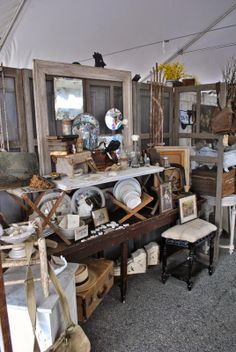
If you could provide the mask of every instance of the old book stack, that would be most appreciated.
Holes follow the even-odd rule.
[[[70,136],[49,136],[47,137],[48,143],[48,149],[50,153],[51,156],[63,156],[72,153],[72,146],[75,145],[76,145],[76,141],[77,137],[72,135]]]

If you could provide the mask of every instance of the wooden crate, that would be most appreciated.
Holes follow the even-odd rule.
[[[192,182],[191,191],[198,194],[203,195],[216,196],[216,184],[217,174],[216,170],[197,169],[192,171]],[[235,192],[235,170],[234,168],[227,172],[223,172],[222,179],[222,197],[228,196],[229,195]]]
[[[89,269],[93,271],[97,275],[97,279],[92,286],[90,286],[88,290],[76,293],[77,301],[77,305],[78,321],[86,321],[91,315],[98,305],[99,305],[103,298],[109,291],[113,285],[114,281],[113,265],[113,261],[102,259],[92,259],[88,261],[84,261],[85,264],[87,264]]]

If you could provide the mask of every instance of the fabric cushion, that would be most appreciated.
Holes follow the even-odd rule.
[[[177,240],[187,241],[193,243],[209,234],[214,231],[216,231],[217,227],[215,225],[208,222],[204,220],[198,218],[181,225],[174,225],[176,226],[170,228],[162,233],[162,237]]]

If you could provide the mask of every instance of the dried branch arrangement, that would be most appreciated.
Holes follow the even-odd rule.
[[[163,145],[163,121],[164,117],[163,106],[163,77],[162,70],[159,70],[157,63],[155,68],[153,68],[150,74],[151,78],[150,85],[150,145]]]
[[[229,59],[226,65],[224,70],[222,71],[224,82],[225,80],[226,86],[226,106],[228,106],[230,104],[236,104],[236,57],[233,57]]]

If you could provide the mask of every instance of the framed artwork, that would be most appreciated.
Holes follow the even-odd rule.
[[[160,157],[167,156],[170,163],[175,163],[179,164],[183,166],[185,171],[185,178],[186,184],[184,187],[185,191],[188,192],[190,188],[190,147],[188,146],[155,146],[156,151],[160,154]]]
[[[172,189],[171,182],[167,182],[167,183],[160,184],[160,212],[162,213],[171,210],[173,207],[172,193]]]
[[[82,239],[88,236],[88,226],[87,224],[82,226],[81,226],[75,229],[75,241],[81,240]]]
[[[189,221],[197,218],[197,208],[196,195],[189,195],[191,196],[184,197],[179,199],[179,204],[180,218],[180,222],[181,224],[185,223]]]
[[[109,222],[109,218],[107,208],[102,208],[92,211],[92,216],[95,228],[96,227],[102,225]]]
[[[184,191],[184,187],[186,183],[185,178],[185,171],[183,166],[179,164],[176,163],[171,165],[176,165],[169,168],[165,169],[164,168],[163,175],[164,182],[171,182],[172,188],[172,192],[179,192]]]

